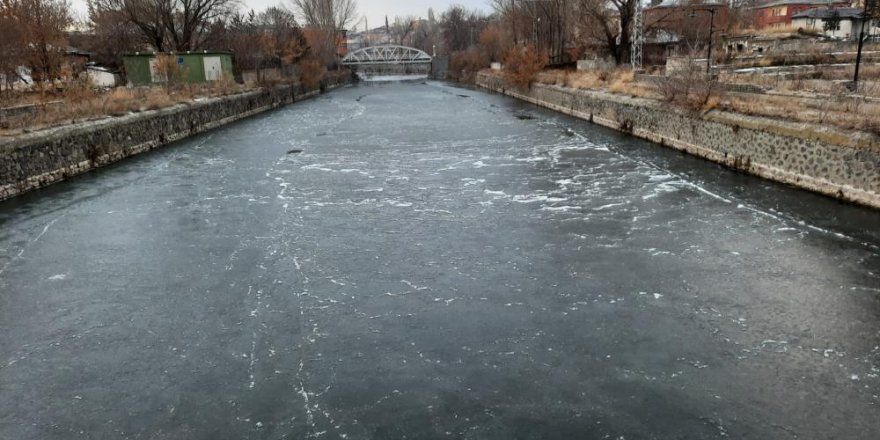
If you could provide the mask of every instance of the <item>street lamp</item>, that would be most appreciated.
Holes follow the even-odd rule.
[[[710,25],[709,36],[708,49],[707,60],[706,73],[710,75],[711,69],[712,39],[714,32],[714,18],[717,12],[717,8],[696,8],[691,11],[689,16],[692,18],[696,17],[698,11],[703,12],[710,12]]]

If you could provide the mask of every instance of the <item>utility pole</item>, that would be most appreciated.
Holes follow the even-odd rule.
[[[707,63],[706,67],[706,71],[707,75],[711,73],[712,50],[714,29],[714,18],[717,11],[715,8],[696,8],[690,13],[690,17],[692,18],[696,17],[696,11],[706,12],[710,12],[710,25],[708,43]]]
[[[852,88],[854,92],[858,92],[858,87],[860,64],[863,47],[865,39],[865,23],[872,21],[868,11],[873,12],[873,8],[869,9],[869,0],[864,0],[864,9],[862,15],[862,19],[859,38],[853,83]]]

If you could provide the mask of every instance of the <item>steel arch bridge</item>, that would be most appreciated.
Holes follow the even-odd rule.
[[[354,67],[359,66],[382,65],[408,65],[431,64],[433,60],[432,57],[423,51],[410,47],[395,45],[382,45],[359,49],[348,54],[341,62],[342,65]]]

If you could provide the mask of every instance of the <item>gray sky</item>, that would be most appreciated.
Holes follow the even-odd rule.
[[[452,4],[459,4],[469,8],[476,8],[490,12],[489,0],[358,0],[359,13],[368,20],[370,28],[374,28],[384,24],[384,18],[387,13],[389,21],[393,22],[395,16],[413,16],[427,18],[427,12],[429,8],[433,8],[438,16]],[[254,9],[258,11],[272,5],[285,4],[286,0],[242,0],[244,10]],[[85,16],[85,0],[72,0],[73,5],[78,14]],[[363,21],[357,28],[363,30]]]

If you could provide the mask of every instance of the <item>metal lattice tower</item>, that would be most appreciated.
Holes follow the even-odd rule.
[[[637,5],[634,18],[632,24],[631,51],[631,66],[634,71],[642,69],[644,36],[643,29],[643,17],[641,1],[637,0]]]

